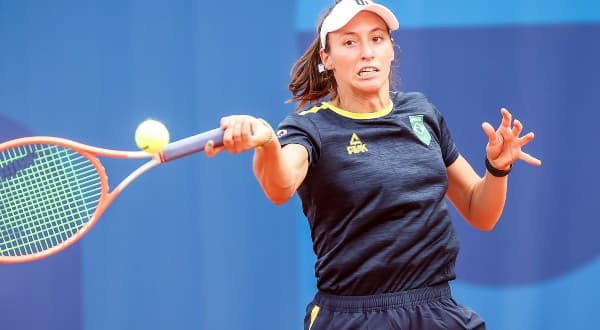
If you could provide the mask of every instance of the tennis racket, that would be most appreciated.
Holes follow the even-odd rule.
[[[26,137],[0,143],[0,263],[20,263],[38,260],[60,252],[81,239],[97,222],[105,210],[128,185],[143,173],[158,165],[204,150],[205,144],[211,139],[216,146],[222,145],[223,133],[221,127],[169,143],[161,153],[152,154],[142,151],[123,151],[100,148],[57,137]],[[134,170],[111,191],[105,169],[98,157],[125,159],[150,159]]]

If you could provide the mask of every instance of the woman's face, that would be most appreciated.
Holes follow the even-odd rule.
[[[329,52],[320,51],[323,63],[328,70],[333,70],[338,87],[338,94],[343,94],[348,92],[361,95],[377,94],[389,90],[389,76],[394,55],[393,45],[385,22],[377,15],[368,11],[361,11],[351,21],[342,28],[328,34],[328,40]]]

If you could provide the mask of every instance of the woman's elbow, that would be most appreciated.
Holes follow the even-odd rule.
[[[487,232],[491,232],[495,227],[496,223],[491,223],[493,224],[488,224],[476,226],[476,228],[482,231]]]
[[[289,191],[285,190],[287,191],[279,191],[273,192],[275,191],[268,192],[270,191],[265,191],[266,196],[273,204],[277,205],[281,205],[285,203],[290,200],[293,196],[294,195],[294,191]]]
[[[483,219],[472,219],[468,221],[473,227],[479,230],[483,231],[488,232],[492,231],[495,227],[499,220],[499,218],[485,218]]]

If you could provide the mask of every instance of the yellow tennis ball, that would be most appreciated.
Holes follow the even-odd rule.
[[[151,153],[159,153],[169,142],[170,136],[167,127],[159,121],[151,119],[147,119],[138,126],[135,133],[135,141],[137,146],[142,150]]]

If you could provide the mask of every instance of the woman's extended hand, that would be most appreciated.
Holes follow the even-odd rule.
[[[264,120],[247,115],[233,115],[221,118],[221,127],[224,131],[223,142],[223,146],[215,147],[213,141],[208,141],[205,147],[205,151],[208,157],[212,157],[225,149],[232,154],[239,153],[262,146],[272,140],[274,136],[273,129]]]
[[[486,152],[488,159],[493,167],[502,170],[508,169],[515,161],[520,160],[524,161],[529,164],[537,166],[541,166],[541,160],[534,157],[523,151],[522,147],[532,141],[534,137],[534,133],[530,132],[520,137],[523,130],[523,124],[517,119],[513,120],[510,112],[506,108],[501,108],[502,120],[500,126],[495,131],[492,125],[486,122],[482,124],[483,131],[487,136],[489,140],[486,148]]]

